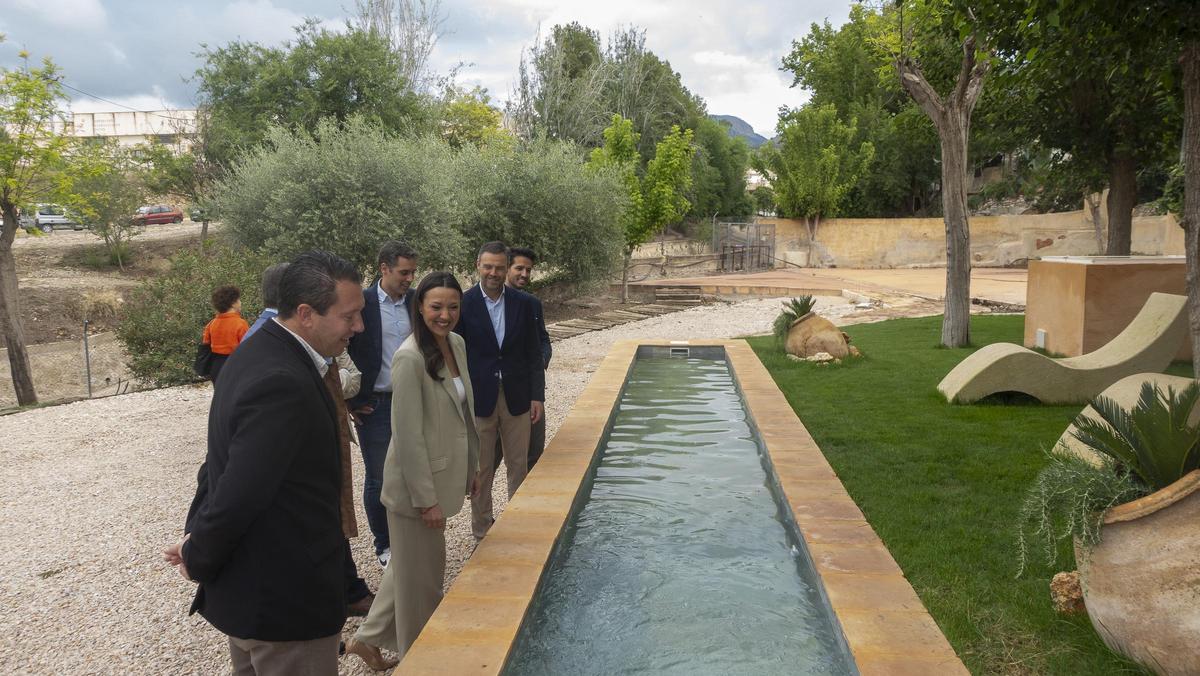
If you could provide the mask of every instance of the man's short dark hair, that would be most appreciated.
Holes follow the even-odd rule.
[[[518,247],[510,247],[508,253],[510,265],[516,257],[523,257],[529,259],[532,265],[537,265],[537,257],[534,251],[530,248]]]
[[[384,243],[379,250],[377,258],[377,270],[380,265],[394,266],[397,262],[397,258],[403,258],[412,260],[416,259],[417,255],[414,249],[407,244],[397,240],[391,240]]]
[[[362,278],[357,268],[347,260],[328,252],[318,250],[301,254],[291,261],[282,275],[278,309],[280,318],[287,319],[294,315],[298,307],[303,304],[309,305],[319,314],[324,315],[337,299],[336,284],[340,281],[348,281],[361,286]]]
[[[287,262],[280,262],[269,267],[262,273],[262,300],[265,307],[278,309],[280,300],[280,285],[284,272],[290,264]]]
[[[230,310],[235,302],[240,299],[240,291],[237,286],[228,285],[219,287],[212,292],[211,299],[211,303],[214,309],[219,313],[224,313]]]
[[[493,241],[483,244],[480,248],[477,257],[478,258],[485,254],[508,254],[508,248],[502,241]]]

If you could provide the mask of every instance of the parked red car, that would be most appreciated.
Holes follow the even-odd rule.
[[[183,219],[183,215],[181,210],[169,205],[154,205],[150,206],[144,206],[139,208],[133,218],[135,222],[141,225],[172,223],[181,223]]]

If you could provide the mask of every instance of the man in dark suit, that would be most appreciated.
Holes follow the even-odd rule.
[[[342,352],[352,335],[361,331],[361,276],[351,263],[327,253],[312,251],[293,260],[281,279],[279,313],[232,355],[228,378],[214,395],[209,417],[208,450],[199,489],[206,493],[191,516],[185,539],[164,551],[164,558],[200,587],[191,608],[228,636],[234,674],[337,674],[338,638],[347,612],[343,575],[346,546],[340,515],[341,464],[336,408],[325,382],[326,359]]]
[[[465,339],[469,372],[474,392],[476,424],[481,449],[493,449],[499,436],[505,461],[509,498],[513,495],[525,477],[531,425],[543,418],[544,373],[540,343],[538,338],[535,300],[528,294],[505,286],[508,263],[508,249],[502,242],[489,242],[481,247],[477,260],[480,283],[464,293],[459,322],[455,330]],[[476,539],[482,539],[494,521],[492,510],[492,485],[495,469],[495,453],[481,453],[479,473],[481,489],[472,500],[472,529]]]
[[[537,259],[535,252],[530,248],[512,247],[509,250],[509,266],[506,283],[507,287],[523,291],[527,290]],[[552,347],[550,337],[546,329],[542,302],[530,293],[535,305],[536,323],[541,350],[543,370],[548,368],[552,355]],[[542,454],[545,443],[545,414],[540,420],[532,424],[528,453],[527,470],[531,471]],[[498,458],[502,452],[499,443],[496,450]]]
[[[410,289],[415,273],[417,256],[413,249],[400,241],[389,241],[382,246],[377,257],[378,275],[376,282],[362,292],[364,303],[362,314],[363,331],[351,340],[348,353],[362,374],[360,393],[349,401],[350,410],[354,413],[365,470],[363,496],[364,508],[373,537],[376,554],[380,564],[385,567],[391,556],[386,510],[380,501],[384,464],[391,437],[391,404],[392,398],[391,365],[392,356],[412,331],[410,317],[414,292]]]

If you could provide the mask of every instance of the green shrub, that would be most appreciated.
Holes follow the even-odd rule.
[[[217,245],[201,255],[189,250],[172,256],[170,269],[164,274],[147,280],[132,291],[124,308],[124,318],[118,330],[118,337],[129,356],[129,368],[137,379],[157,387],[195,381],[191,365],[205,325],[215,315],[209,301],[213,288],[231,283],[241,290],[243,314],[250,321],[261,311],[261,272],[276,259],[242,249]]]
[[[587,281],[609,275],[619,259],[622,236],[617,220],[625,205],[626,195],[613,175],[585,170],[581,152],[574,144],[546,141],[488,144],[482,148],[467,144],[455,151],[440,137],[396,137],[363,120],[353,119],[341,126],[325,121],[313,136],[273,129],[268,144],[247,156],[215,190],[215,205],[227,227],[243,245],[282,260],[309,249],[323,248],[370,270],[380,244],[389,239],[403,239],[419,253],[421,268],[472,270],[477,246],[492,239],[536,249],[542,269],[562,271],[575,280]]]
[[[816,302],[811,295],[802,295],[783,303],[783,310],[775,319],[773,325],[773,332],[778,342],[782,343],[786,338],[792,323],[811,312]]]

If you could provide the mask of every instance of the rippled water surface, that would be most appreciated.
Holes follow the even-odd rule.
[[[804,562],[799,561],[773,496],[741,400],[725,362],[675,357],[642,357],[635,361],[587,501],[573,517],[524,623],[505,671],[507,675],[644,673],[651,674],[853,674]]]

